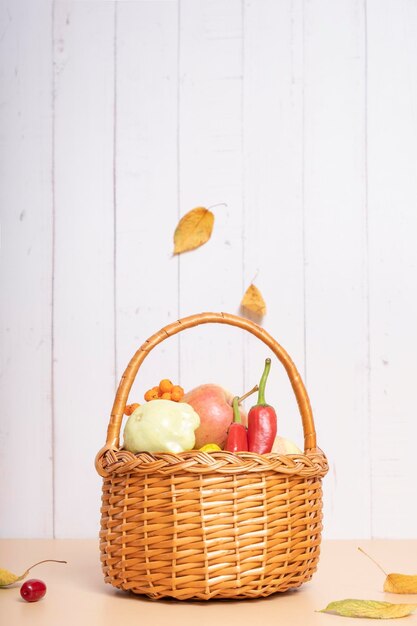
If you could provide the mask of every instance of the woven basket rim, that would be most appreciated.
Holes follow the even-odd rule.
[[[328,472],[328,464],[326,456],[321,449],[317,448],[310,450],[306,453],[288,454],[271,453],[260,455],[253,452],[240,452],[234,453],[222,450],[208,453],[197,450],[192,450],[176,454],[163,452],[159,453],[140,452],[135,454],[126,450],[105,446],[98,454],[96,458],[96,466],[103,477],[116,474],[123,475],[131,473],[138,474],[146,474],[153,473],[166,475],[180,473],[203,474],[215,473],[226,474],[235,474],[276,472],[287,476],[314,477],[322,477]]]

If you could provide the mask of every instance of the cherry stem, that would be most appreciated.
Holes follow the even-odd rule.
[[[26,570],[29,571],[36,566],[43,563],[48,562],[67,563],[67,561],[61,560],[49,559],[45,559],[47,560],[43,560],[32,565]]]
[[[378,562],[376,561],[360,547],[358,547],[358,550],[361,552],[371,560],[384,574],[385,576],[389,576],[388,575]]]
[[[215,208],[219,206],[223,206],[227,207],[228,205],[225,203],[219,203],[212,205],[208,207],[207,206],[207,210],[209,210]]]
[[[248,397],[254,393],[259,389],[258,385],[255,385],[252,389],[237,399],[239,404]]]

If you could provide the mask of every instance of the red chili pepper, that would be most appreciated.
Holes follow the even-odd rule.
[[[248,451],[248,443],[246,427],[242,423],[239,408],[238,406],[239,398],[235,397],[233,400],[233,412],[234,418],[229,428],[226,444],[224,450],[232,452],[244,451]]]
[[[256,405],[251,408],[248,414],[248,446],[250,452],[255,452],[259,454],[264,454],[271,451],[276,436],[277,428],[277,417],[274,408],[265,402],[265,388],[271,365],[271,359],[267,358],[265,361],[265,367],[259,385],[258,401]]]

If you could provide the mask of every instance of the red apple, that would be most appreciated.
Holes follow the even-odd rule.
[[[223,448],[226,441],[228,429],[233,420],[233,410],[232,406],[233,394],[224,389],[220,386],[213,384],[203,384],[186,393],[181,400],[191,405],[200,417],[200,425],[195,432],[196,439],[195,448],[198,449],[209,443],[215,443]],[[240,411],[243,423],[246,423],[246,415],[242,408]]]

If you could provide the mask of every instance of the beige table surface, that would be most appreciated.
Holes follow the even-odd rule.
[[[395,595],[382,592],[384,575],[374,564],[356,549],[359,545],[370,554],[389,572],[417,574],[417,540],[385,541],[324,541],[318,570],[311,581],[297,590],[256,600],[195,602],[189,601],[156,601],[117,590],[103,581],[99,559],[98,544],[96,540],[0,540],[0,566],[20,574],[34,562],[47,558],[68,560],[68,564],[41,564],[30,573],[30,577],[43,579],[48,588],[46,596],[38,603],[28,603],[20,598],[19,584],[0,590],[0,626],[84,626],[122,626],[127,625],[162,626],[244,626],[278,625],[323,626],[378,623],[374,620],[357,620],[316,612],[332,601],[347,598],[356,598],[417,603],[417,595]],[[401,619],[401,624],[417,624],[417,613]],[[383,620],[384,625],[399,620]]]

